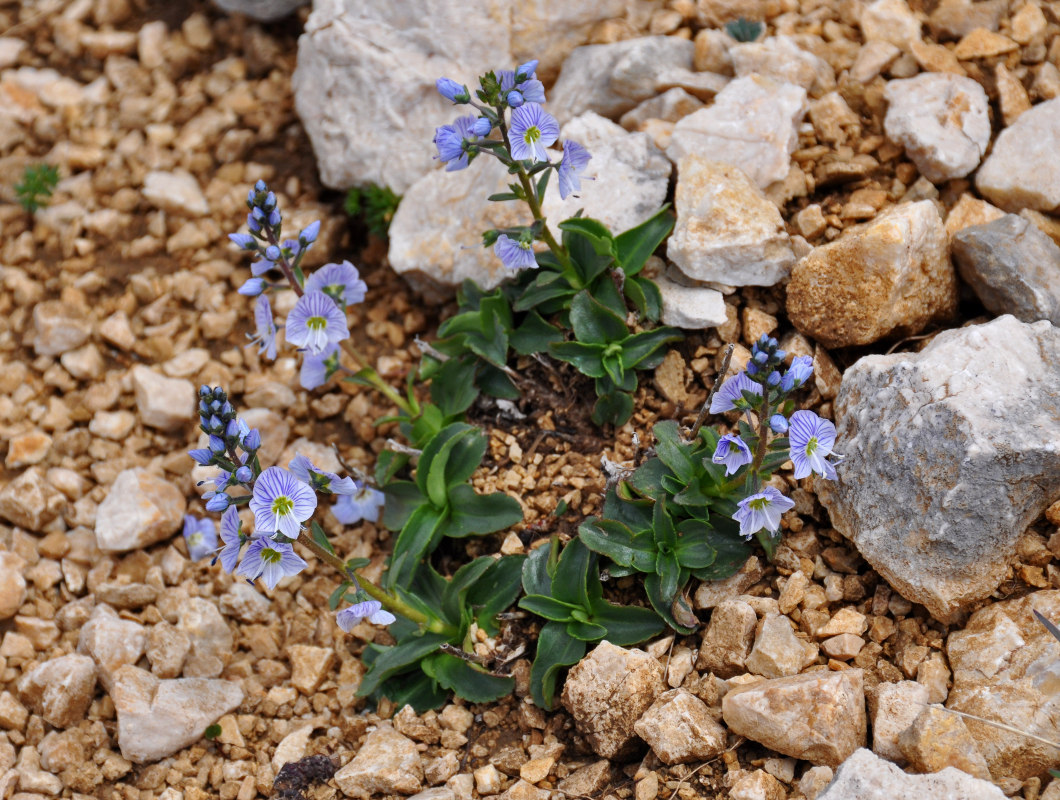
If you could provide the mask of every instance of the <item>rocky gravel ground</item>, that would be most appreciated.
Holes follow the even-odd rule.
[[[247,185],[263,178],[278,190],[291,229],[325,221],[308,266],[351,257],[369,285],[369,302],[350,310],[352,333],[382,375],[400,384],[450,306],[446,287],[469,275],[489,285],[500,277],[488,255],[460,249],[500,220],[480,202],[503,177],[483,168],[446,176],[430,170],[430,136],[452,111],[418,87],[414,115],[375,114],[398,90],[349,73],[373,24],[352,25],[334,1],[265,23],[197,1],[42,0],[0,3],[0,796],[0,800],[416,796],[418,800],[899,798],[921,796],[1060,798],[1046,771],[1060,760],[1057,748],[950,713],[959,710],[1058,740],[1060,648],[1030,612],[1060,620],[1060,366],[1060,5],[1036,0],[643,2],[518,17],[498,47],[514,57],[539,55],[555,114],[597,155],[598,180],[583,193],[587,213],[626,228],[671,199],[678,227],[654,265],[668,321],[689,330],[638,394],[633,420],[613,433],[589,426],[577,392],[558,371],[520,364],[533,388],[512,414],[486,405],[473,411],[491,442],[476,488],[508,492],[522,503],[526,522],[507,533],[470,542],[469,554],[522,552],[598,510],[606,480],[600,457],[631,464],[658,419],[692,420],[714,381],[724,343],[737,342],[736,368],[763,332],[778,336],[787,352],[814,356],[815,380],[802,405],[836,421],[850,479],[828,488],[783,471],[774,479],[796,500],[775,558],[753,557],[737,575],[695,591],[702,632],[627,650],[603,643],[569,673],[561,707],[548,713],[529,703],[527,655],[512,660],[516,695],[491,706],[448,705],[426,715],[356,698],[364,644],[390,635],[366,624],[345,635],[325,610],[332,577],[315,564],[270,592],[190,560],[179,530],[186,512],[203,513],[188,449],[198,445],[193,395],[198,384],[224,385],[264,436],[263,466],[305,453],[325,469],[370,468],[394,429],[371,422],[392,410],[358,385],[302,391],[293,357],[266,364],[244,343],[251,328],[245,265],[225,237],[243,225]],[[345,218],[339,188],[372,179],[405,194],[387,245]],[[323,521],[338,550],[382,568],[390,533],[368,522],[346,530],[330,515]],[[27,215],[12,190],[29,163],[56,164],[62,178],[48,207]],[[760,42],[739,45],[719,28],[740,13],[769,22]],[[521,619],[495,644],[516,653],[530,630]],[[297,775],[276,780],[282,766],[314,754]],[[464,36],[499,37],[498,27],[469,27]],[[407,25],[440,25],[438,8]],[[921,519],[946,536],[917,538]],[[572,212],[552,197],[549,215]]]

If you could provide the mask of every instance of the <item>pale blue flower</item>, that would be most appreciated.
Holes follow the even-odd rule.
[[[515,270],[520,269],[534,268],[538,267],[531,242],[526,242],[520,239],[514,239],[502,233],[494,245],[494,253],[501,260],[505,267]]]
[[[212,554],[217,546],[217,532],[213,521],[207,518],[199,519],[191,515],[184,516],[183,536],[188,547],[189,557],[192,561],[198,561]]]
[[[344,525],[351,525],[364,520],[374,522],[378,520],[380,511],[385,503],[385,497],[383,493],[366,485],[361,485],[355,493],[346,495],[340,495],[337,501],[332,507],[332,512],[338,521]]]
[[[360,278],[358,269],[348,261],[344,260],[340,263],[328,263],[308,276],[304,287],[306,292],[319,291],[323,292],[335,301],[340,302],[347,306],[362,302],[366,298],[367,284]]]
[[[287,341],[299,348],[304,348],[312,353],[320,353],[329,345],[350,337],[345,315],[336,303],[322,291],[307,291],[297,302],[287,318],[285,332]]]
[[[456,104],[464,104],[470,102],[470,94],[465,86],[451,79],[442,77],[436,80],[436,87],[440,94],[447,99]]]
[[[548,160],[546,148],[557,141],[559,134],[559,126],[556,120],[537,103],[528,102],[511,112],[510,131],[511,155],[517,160],[529,160],[535,162]]]
[[[311,390],[323,385],[340,369],[339,347],[336,343],[327,347],[320,353],[316,354],[308,352],[304,354],[300,372],[300,385],[307,390]]]
[[[737,402],[746,405],[742,392],[747,391],[761,397],[762,387],[750,379],[745,373],[741,372],[737,375],[726,380],[712,398],[709,411],[713,414],[723,413],[737,408]]]
[[[388,625],[396,621],[396,616],[383,609],[380,602],[373,600],[366,600],[343,609],[336,614],[336,622],[343,631],[348,632],[366,618],[370,623],[378,625]]]
[[[220,537],[223,545],[217,552],[217,557],[220,561],[224,572],[231,573],[236,568],[244,538],[241,533],[241,525],[236,506],[230,506],[222,516],[220,524]]]
[[[469,163],[469,155],[465,147],[465,142],[473,142],[478,138],[474,132],[474,127],[478,118],[470,114],[456,119],[452,125],[442,126],[436,129],[434,141],[438,150],[437,158],[446,163],[446,171],[456,171],[467,167]]]
[[[258,248],[257,240],[254,236],[247,234],[236,233],[234,234],[229,234],[229,239],[240,248],[246,250],[254,250]]]
[[[252,277],[246,281],[237,291],[242,295],[246,296],[255,297],[262,294],[267,287],[267,283],[261,277]]]
[[[292,539],[297,538],[302,523],[311,517],[317,506],[316,494],[305,484],[298,480],[294,475],[280,467],[269,467],[263,471],[256,481],[249,507],[255,516],[255,528],[257,532],[267,534],[278,532]]]
[[[803,385],[813,375],[813,359],[809,356],[797,356],[793,360],[789,368],[782,378],[781,387],[784,392],[789,392]]]
[[[307,562],[295,553],[289,543],[278,543],[268,538],[262,537],[251,541],[238,567],[239,573],[251,580],[261,579],[271,591],[283,578],[296,575],[307,566]]]
[[[289,470],[299,479],[318,492],[341,495],[354,494],[359,488],[353,479],[349,477],[341,478],[334,473],[316,467],[308,457],[297,453],[295,457],[289,464]]]
[[[256,332],[254,336],[247,335],[251,340],[250,345],[257,344],[259,348],[259,355],[264,355],[267,359],[272,360],[276,359],[277,350],[276,339],[277,329],[273,319],[271,307],[267,295],[262,294],[257,299],[254,313],[256,328]]]
[[[561,198],[565,199],[575,192],[580,190],[582,173],[592,157],[588,150],[576,142],[566,139],[563,144],[563,154],[557,172],[559,189]]]
[[[522,106],[525,101],[521,92],[513,89],[507,93],[506,98],[507,104],[512,108],[517,108]]]
[[[748,539],[763,528],[774,534],[779,529],[781,516],[784,512],[794,507],[793,501],[771,486],[766,486],[761,492],[752,495],[739,502],[737,511],[732,518],[740,523],[740,534]]]
[[[753,456],[748,446],[739,436],[731,434],[725,434],[719,441],[712,459],[713,463],[726,465],[726,476],[736,473],[742,466],[753,462]]]
[[[812,472],[831,480],[836,478],[835,468],[826,458],[832,451],[836,436],[836,429],[833,423],[808,410],[800,410],[793,413],[790,420],[789,437],[791,459],[794,465],[794,477],[798,479],[805,478]]]

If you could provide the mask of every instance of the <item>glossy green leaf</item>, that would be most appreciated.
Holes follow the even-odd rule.
[[[710,526],[698,520],[693,519],[682,521],[678,526],[679,537],[674,549],[681,566],[688,569],[703,569],[712,565],[717,556],[717,552],[708,539],[713,532]]]
[[[574,217],[561,222],[558,227],[565,232],[576,233],[589,239],[598,254],[614,256],[614,238],[608,228],[601,222],[592,218],[580,217]]]
[[[652,528],[655,541],[661,552],[672,553],[677,543],[677,534],[674,523],[667,510],[665,498],[660,498],[656,503],[653,510]]]
[[[530,684],[532,699],[539,708],[549,710],[553,707],[556,684],[559,672],[563,667],[575,664],[583,657],[587,649],[585,643],[568,635],[564,623],[548,622],[542,628],[538,637],[536,655],[531,667]]]
[[[696,462],[692,455],[692,447],[684,441],[677,422],[673,420],[665,420],[653,426],[653,434],[656,440],[656,452],[660,461],[673,472],[679,482],[685,484],[691,483],[695,478],[697,466]]]
[[[669,209],[669,205],[664,205],[657,213],[647,220],[615,237],[616,261],[628,277],[637,276],[649,258],[670,233],[676,218]]]
[[[571,612],[574,607],[548,596],[540,595],[525,595],[517,601],[519,607],[545,619],[554,621],[565,622],[571,619]]]
[[[495,559],[492,567],[471,587],[465,599],[466,605],[473,610],[473,615],[479,626],[489,636],[495,636],[499,630],[496,620],[496,615],[513,605],[521,590],[520,579],[521,573],[526,557],[521,555],[511,555]]]
[[[405,586],[412,578],[421,560],[432,551],[441,537],[446,515],[446,511],[440,511],[429,504],[425,504],[416,509],[398,535],[394,547],[386,577],[388,587]]]
[[[593,613],[592,618],[595,623],[602,625],[607,629],[607,640],[616,645],[625,647],[642,642],[659,634],[664,628],[663,620],[651,609],[631,606],[617,606],[602,600],[596,600],[593,605]]]
[[[566,632],[572,637],[587,642],[595,642],[605,637],[609,630],[603,626],[593,622],[573,620],[566,623]]]
[[[583,291],[577,294],[572,301],[570,310],[571,324],[578,342],[604,345],[614,342],[621,342],[629,336],[629,331],[623,319],[617,314],[600,303],[587,292]]]
[[[478,495],[471,486],[466,484],[459,484],[451,489],[449,493],[450,516],[444,532],[446,536],[458,538],[474,534],[486,534],[505,529],[522,521],[523,517],[521,505],[515,499],[501,492],[496,492],[486,495]]]
[[[635,536],[627,526],[616,520],[592,517],[588,519],[579,526],[579,539],[591,550],[607,557],[618,564],[633,567],[642,572],[654,571],[656,554],[651,537],[643,536]]]
[[[313,540],[323,549],[331,555],[335,555],[335,551],[327,537],[323,529],[317,521],[313,520],[311,524],[311,535]]]
[[[510,337],[510,343],[513,349],[521,355],[529,355],[540,352],[547,352],[550,344],[561,342],[563,338],[562,332],[545,321],[537,311],[531,311]]]
[[[448,425],[436,434],[424,447],[417,466],[416,481],[421,493],[438,508],[444,508],[446,501],[446,462],[456,440],[460,437],[477,430],[470,425],[458,422]]]
[[[595,565],[596,557],[579,539],[572,539],[564,548],[559,558],[558,565],[552,579],[552,588],[551,595],[559,601],[578,607],[586,608],[590,604],[586,588],[587,575]]]
[[[357,696],[367,696],[375,692],[383,681],[414,664],[427,655],[437,650],[448,638],[442,633],[426,633],[401,641],[395,646],[382,649],[373,660],[363,679],[357,692]]]
[[[664,590],[663,581],[660,575],[653,573],[645,577],[644,587],[650,603],[657,614],[672,628],[680,633],[688,635],[694,629],[682,624],[675,616],[673,612],[674,594]]]
[[[665,344],[682,339],[683,335],[677,329],[668,327],[660,327],[631,336],[622,344],[622,364],[627,369],[632,369],[645,362]]]
[[[430,388],[431,398],[445,416],[450,417],[462,414],[471,406],[478,394],[478,389],[475,384],[476,365],[473,359],[469,358],[451,358],[440,367],[433,376]]]
[[[552,579],[548,569],[549,558],[551,553],[552,542],[551,541],[531,551],[523,565],[521,579],[524,592],[528,595],[536,594],[550,596],[551,594]]]
[[[598,344],[587,344],[579,342],[558,342],[549,345],[548,350],[553,357],[572,364],[584,375],[595,378],[603,377],[605,373],[602,361],[603,346]]]
[[[608,253],[600,253],[598,240],[579,232],[567,230],[562,233],[562,244],[566,249],[570,258],[578,279],[573,282],[579,289],[591,284],[595,278],[607,270],[614,262],[612,255]]]
[[[666,599],[667,604],[671,603],[681,585],[682,571],[676,555],[671,552],[659,554],[656,563],[656,573],[660,579],[660,593]]]
[[[475,383],[481,391],[491,397],[508,399],[513,400],[521,397],[521,393],[507,373],[485,362],[480,362],[478,372],[475,379]]]
[[[598,425],[609,423],[617,426],[622,425],[632,416],[633,408],[633,399],[632,395],[621,391],[617,391],[598,397],[591,414],[591,419]]]
[[[383,512],[383,525],[390,530],[401,530],[405,525],[413,512],[427,501],[415,483],[408,481],[391,481],[383,487],[385,502]]]
[[[426,671],[444,688],[454,692],[458,696],[472,703],[485,703],[494,701],[511,694],[514,689],[514,680],[509,677],[494,676],[448,653],[436,653],[424,665]]]

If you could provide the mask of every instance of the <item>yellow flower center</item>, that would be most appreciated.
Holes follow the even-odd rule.
[[[274,515],[280,517],[288,515],[292,513],[294,506],[293,501],[286,496],[281,495],[273,500],[271,508]]]
[[[527,144],[533,144],[541,138],[541,134],[540,129],[536,126],[530,126],[525,132],[523,136],[524,140]]]
[[[306,322],[306,327],[310,330],[321,331],[327,328],[327,320],[321,316],[314,316],[308,318]]]

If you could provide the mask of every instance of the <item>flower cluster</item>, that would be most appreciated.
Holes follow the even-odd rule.
[[[753,345],[751,357],[743,371],[725,381],[711,400],[710,410],[713,414],[736,410],[749,416],[752,411],[768,422],[768,430],[777,436],[787,434],[788,453],[794,466],[794,478],[801,479],[815,473],[827,479],[836,479],[834,463],[828,460],[835,442],[836,430],[833,423],[808,410],[791,411],[791,404],[786,402],[788,395],[805,384],[814,372],[810,356],[796,356],[785,371],[781,368],[787,356],[774,338],[764,335]],[[764,529],[773,534],[779,529],[781,514],[795,504],[775,488],[767,486],[741,500],[733,517],[740,525],[740,533],[748,538]],[[738,434],[726,434],[719,441],[711,461],[726,466],[726,476],[755,461],[751,447]],[[767,436],[766,426],[762,426],[761,437]]]
[[[446,171],[465,169],[479,153],[497,157],[522,182],[508,199],[523,199],[529,202],[537,220],[549,170],[557,173],[560,196],[564,200],[581,189],[581,179],[591,157],[589,151],[575,141],[562,141],[562,155],[558,161],[551,161],[549,148],[559,142],[560,128],[557,120],[542,108],[545,98],[544,86],[536,76],[537,60],[531,60],[514,69],[488,73],[480,78],[480,87],[473,98],[467,87],[447,78],[439,78],[436,85],[440,93],[455,104],[473,106],[479,114],[459,116],[452,124],[438,127],[433,140],[438,150],[437,158],[446,164]],[[519,270],[537,267],[533,243],[538,234],[531,226],[502,232],[493,239],[495,254],[508,269]],[[544,172],[537,185],[528,179]]]
[[[215,466],[219,468],[217,476],[209,482],[214,487],[203,495],[207,510],[215,512],[225,511],[233,501],[229,491],[235,487],[249,488],[256,477],[257,453],[261,446],[261,437],[257,429],[251,429],[238,418],[222,387],[211,387],[204,385],[199,389],[199,403],[200,429],[207,437],[207,447],[190,450],[188,455],[200,466]]]

